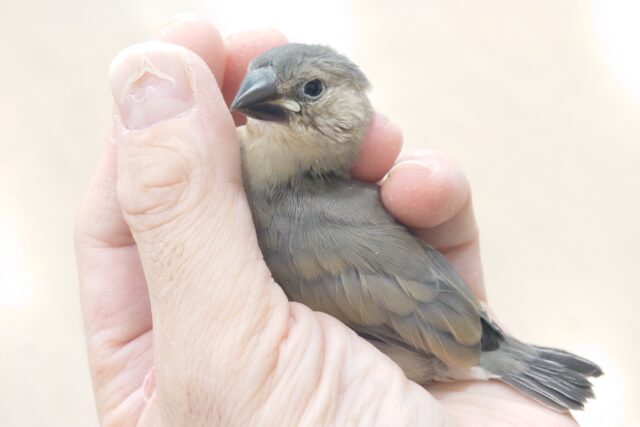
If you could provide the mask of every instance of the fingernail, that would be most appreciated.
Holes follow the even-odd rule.
[[[436,163],[422,161],[412,160],[406,160],[398,163],[391,168],[387,175],[387,179],[399,171],[406,173],[411,174],[424,179],[434,174],[438,167]]]
[[[183,53],[179,47],[164,43],[153,42],[134,46],[120,53],[112,63],[111,72],[111,83],[112,91],[122,122],[127,129],[134,130],[142,129],[186,112],[193,104],[193,98],[188,69]]]
[[[376,124],[376,128],[381,128],[389,130],[396,132],[401,133],[400,127],[392,121],[390,120],[388,116],[380,112],[376,112],[373,120],[377,122]]]

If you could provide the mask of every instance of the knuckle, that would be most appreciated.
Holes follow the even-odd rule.
[[[198,203],[204,194],[204,170],[201,157],[193,145],[177,137],[165,137],[160,140],[135,142],[129,145],[120,160],[117,191],[119,203],[130,225],[140,229],[154,228],[172,220],[187,211],[194,205]]]

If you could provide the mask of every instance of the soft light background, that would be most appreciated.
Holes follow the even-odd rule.
[[[608,375],[597,381],[598,399],[577,416],[584,426],[640,426],[637,408],[639,393],[640,330],[637,309],[640,299],[638,274],[640,231],[640,4],[636,1],[445,0],[387,1],[214,0],[0,1],[0,426],[97,426],[85,356],[72,245],[73,216],[109,127],[111,103],[106,81],[110,59],[124,46],[150,38],[167,17],[178,11],[198,12],[216,22],[224,33],[260,26],[277,26],[293,40],[329,43],[353,57],[374,82],[373,98],[379,109],[393,117],[404,129],[407,149],[434,148],[447,152],[468,172],[482,234],[483,255],[491,302],[502,321],[522,339],[567,348],[599,361]]]

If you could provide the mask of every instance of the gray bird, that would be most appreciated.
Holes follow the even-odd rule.
[[[252,62],[231,107],[249,118],[247,124],[238,130],[241,143],[244,183],[251,207],[260,247],[273,276],[290,299],[336,317],[386,354],[402,367],[407,377],[419,383],[468,379],[500,379],[555,410],[581,409],[593,392],[588,378],[602,375],[601,369],[592,362],[562,350],[525,344],[508,335],[493,322],[460,276],[441,254],[394,219],[381,204],[378,186],[350,179],[349,172],[372,116],[372,109],[366,93],[369,81],[356,65],[330,48],[318,45],[290,44],[267,51]]]

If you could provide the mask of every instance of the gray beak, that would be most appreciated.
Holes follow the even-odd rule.
[[[288,122],[290,113],[300,111],[300,107],[297,102],[290,100],[285,100],[279,92],[277,78],[275,72],[272,67],[264,67],[255,70],[249,71],[244,78],[241,84],[237,94],[231,105],[231,109],[252,118],[267,121],[284,122]]]

